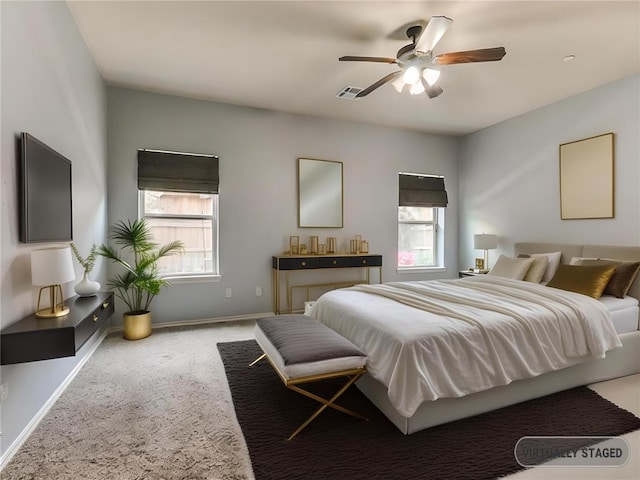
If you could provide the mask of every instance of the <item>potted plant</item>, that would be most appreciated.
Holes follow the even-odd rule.
[[[138,219],[133,221],[120,221],[110,228],[109,239],[113,242],[114,246],[102,244],[97,250],[98,255],[108,258],[121,267],[122,271],[116,274],[107,284],[114,289],[114,294],[126,304],[128,310],[123,314],[124,330],[124,338],[130,340],[142,339],[152,334],[150,305],[155,296],[160,293],[161,288],[170,285],[168,281],[160,276],[158,270],[158,260],[169,255],[181,254],[183,250],[183,244],[179,241],[174,241],[162,246],[155,243],[149,227],[144,219]]]
[[[87,297],[96,295],[101,286],[99,282],[91,281],[89,278],[89,274],[92,270],[94,266],[97,253],[95,244],[92,244],[87,257],[82,256],[74,243],[69,244],[72,251],[79,264],[82,266],[84,271],[82,280],[77,284],[74,287],[75,292],[81,297]]]

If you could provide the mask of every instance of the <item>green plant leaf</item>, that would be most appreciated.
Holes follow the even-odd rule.
[[[161,246],[154,242],[150,228],[144,219],[138,219],[133,221],[120,221],[110,228],[109,238],[116,246],[102,244],[95,250],[96,254],[104,257],[121,267],[123,271],[114,275],[107,285],[114,289],[114,294],[125,303],[130,312],[148,311],[151,302],[160,292],[162,288],[171,284],[159,276],[157,264],[159,259],[169,255],[183,254],[184,247],[181,241],[173,241]]]

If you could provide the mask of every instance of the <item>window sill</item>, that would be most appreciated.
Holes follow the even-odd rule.
[[[396,272],[399,274],[404,274],[425,273],[438,273],[447,271],[446,267],[437,266],[435,267],[397,267]]]
[[[213,282],[217,282],[221,281],[222,276],[218,274],[204,274],[200,275],[165,276],[162,278],[168,281],[172,284],[204,283]]]

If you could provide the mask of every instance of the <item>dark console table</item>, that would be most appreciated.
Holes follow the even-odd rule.
[[[336,255],[296,255],[272,256],[273,298],[274,314],[282,313],[280,302],[280,287],[281,273],[284,273],[286,289],[286,312],[293,313],[292,292],[294,288],[304,288],[308,290],[315,287],[339,288],[353,285],[359,283],[371,283],[371,269],[378,269],[378,281],[382,284],[382,255],[372,254]],[[300,284],[290,284],[289,272],[296,271],[326,269],[337,269],[351,268],[365,269],[365,280],[345,281],[339,281],[326,283]]]
[[[114,312],[113,292],[99,292],[96,296],[86,297],[72,297],[65,301],[70,310],[66,316],[48,319],[36,318],[34,314],[8,326],[0,332],[1,343],[0,348],[1,364],[4,365],[73,356],[85,343],[109,318]]]

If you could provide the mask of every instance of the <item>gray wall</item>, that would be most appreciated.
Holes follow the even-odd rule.
[[[46,247],[52,244],[20,244],[18,238],[16,135],[23,131],[29,132],[72,161],[74,209],[73,213],[74,239],[81,251],[87,252],[92,242],[103,242],[106,234],[106,90],[65,2],[13,2],[1,1],[1,157],[2,195],[0,251],[2,264],[0,322],[3,327],[35,312],[38,290],[31,286],[30,265],[30,250]],[[3,455],[44,404],[78,363],[88,349],[88,344],[76,357],[18,365],[2,366],[0,370],[1,381],[9,386],[9,396],[2,404],[0,422],[2,433],[0,449]],[[99,262],[92,275],[93,279],[105,283],[107,269]],[[74,281],[63,286],[65,296],[72,296]],[[81,278],[82,268],[76,263],[76,274]]]
[[[108,88],[108,143],[109,157],[108,178],[109,222],[137,217],[136,152],[139,147],[211,154],[220,155],[220,266],[222,277],[220,282],[174,284],[156,298],[152,307],[154,323],[211,318],[271,311],[271,256],[288,249],[289,235],[301,235],[301,242],[308,242],[309,235],[336,236],[340,245],[348,245],[348,239],[359,233],[370,242],[370,252],[384,255],[384,280],[421,279],[457,275],[457,138],[280,113],[117,88]],[[398,174],[400,170],[445,175],[450,202],[446,212],[446,272],[416,275],[396,274]],[[306,157],[342,161],[344,165],[344,229],[297,229],[297,157]],[[232,287],[233,298],[224,298],[224,290]],[[255,296],[255,286],[262,286],[263,297]]]
[[[640,76],[634,75],[514,118],[464,137],[461,143],[459,177],[461,221],[460,226],[460,266],[464,268],[472,265],[473,257],[482,257],[482,252],[473,250],[473,233],[496,233],[499,237],[499,250],[490,252],[491,265],[500,253],[512,254],[513,241],[545,241],[573,243],[629,245],[640,245],[640,156],[638,134],[640,130]],[[559,177],[559,144],[614,131],[615,167],[615,219],[560,220]]]

